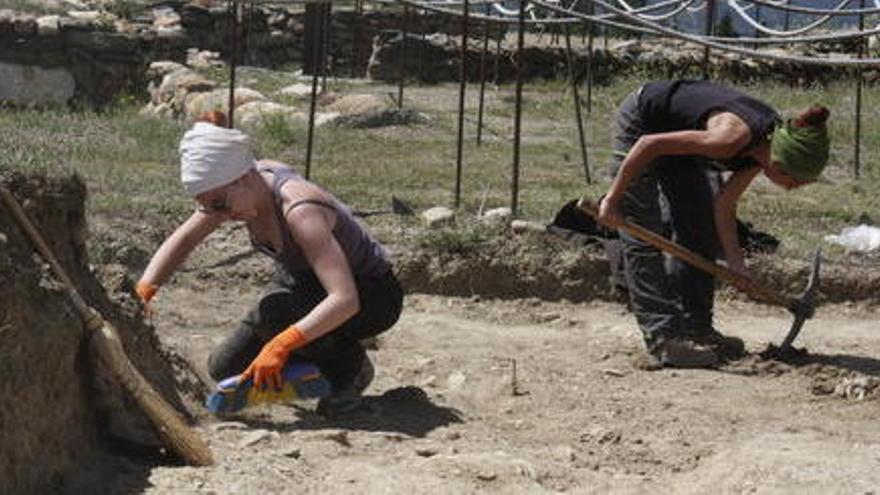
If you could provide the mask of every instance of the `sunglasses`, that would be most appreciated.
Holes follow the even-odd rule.
[[[230,211],[230,207],[227,195],[222,198],[218,198],[207,204],[202,204],[200,203],[197,207],[197,211],[206,214],[213,214],[226,213]]]

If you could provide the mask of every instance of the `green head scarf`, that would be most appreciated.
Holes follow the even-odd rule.
[[[783,172],[798,180],[813,180],[817,179],[828,162],[830,143],[825,126],[793,127],[789,121],[774,131],[771,143],[771,157]]]

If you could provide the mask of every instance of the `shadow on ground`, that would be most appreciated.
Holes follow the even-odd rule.
[[[294,405],[300,416],[295,422],[287,423],[250,419],[242,420],[253,427],[283,432],[317,430],[333,428],[379,432],[395,432],[414,437],[423,437],[437,428],[464,422],[460,411],[453,408],[435,405],[430,399],[425,391],[418,387],[408,386],[391,389],[378,396],[365,396],[363,406],[355,411],[338,417],[330,418],[321,417],[312,410]]]

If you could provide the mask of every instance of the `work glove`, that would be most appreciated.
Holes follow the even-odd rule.
[[[282,383],[281,372],[288,360],[290,354],[296,349],[304,346],[307,341],[301,330],[292,325],[280,333],[262,347],[261,351],[241,376],[241,381],[253,377],[254,386],[258,391],[268,385],[280,391]]]
[[[144,314],[147,318],[152,316],[152,309],[150,305],[150,302],[157,292],[159,288],[157,285],[143,281],[138,281],[135,287],[135,291],[144,308]]]

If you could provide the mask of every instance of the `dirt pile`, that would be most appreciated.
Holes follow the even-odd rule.
[[[109,373],[90,350],[88,338],[81,323],[48,268],[6,210],[0,208],[0,357],[0,395],[3,405],[0,410],[0,493],[41,493],[69,490],[71,473],[107,447],[143,454],[160,454],[160,446],[150,424],[133,401],[114,382]],[[87,232],[84,216],[85,187],[77,177],[14,176],[3,181],[20,202],[88,303],[117,328],[132,362],[165,398],[183,412],[187,409],[177,390],[176,377],[187,381],[190,391],[199,392],[201,385],[180,361],[169,365],[169,354],[161,348],[153,330],[141,321],[139,306],[131,296],[131,281],[118,270],[106,266],[100,276],[111,287],[108,294],[98,275],[89,270],[85,240]]]

